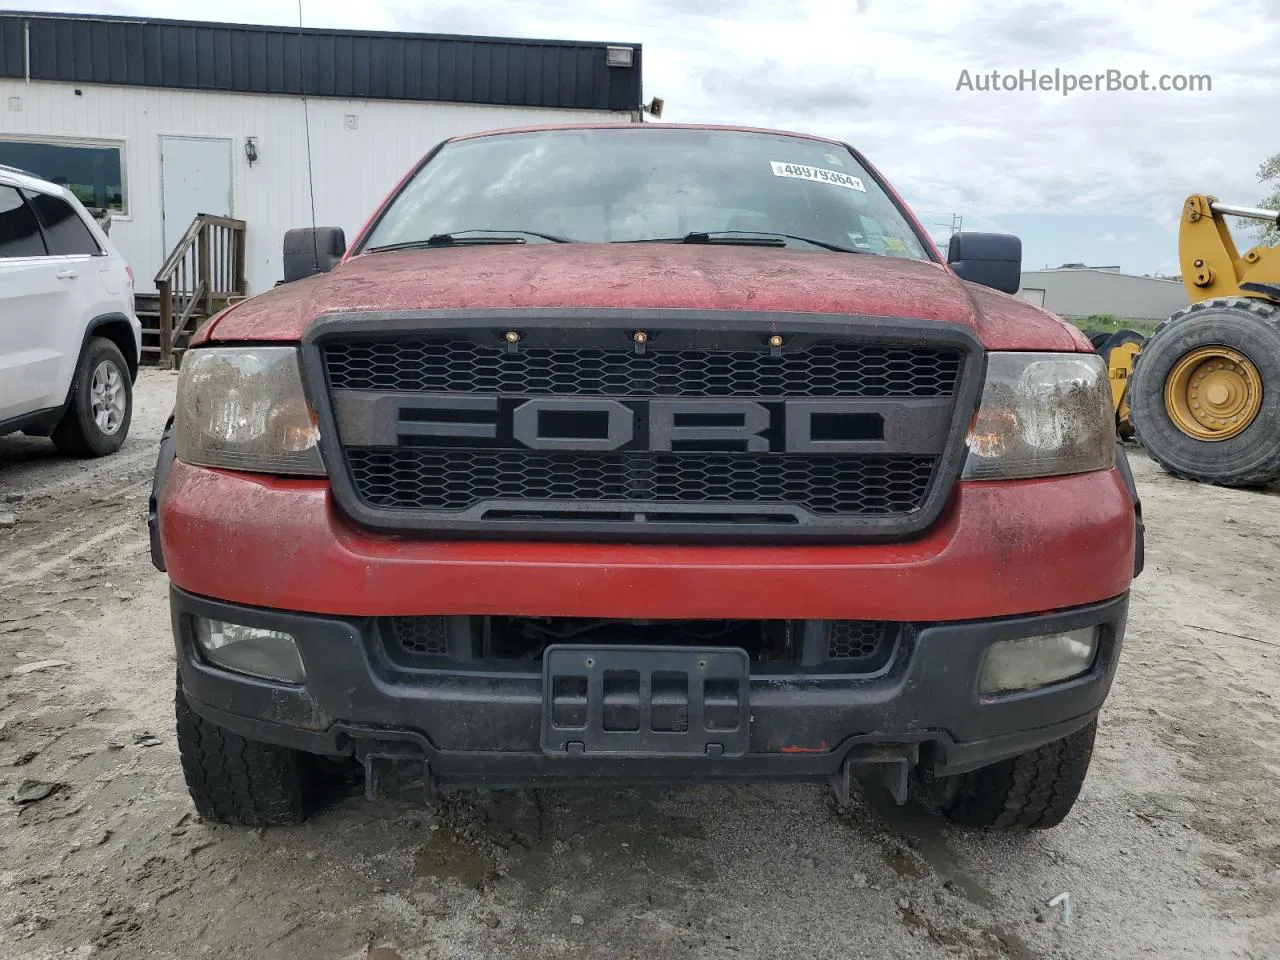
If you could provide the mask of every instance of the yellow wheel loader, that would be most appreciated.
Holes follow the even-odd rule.
[[[1180,234],[1180,265],[1191,304],[1161,323],[1142,345],[1116,405],[1118,409],[1127,402],[1129,418],[1149,455],[1170,473],[1188,479],[1229,486],[1254,486],[1280,480],[1280,247],[1255,247],[1240,255],[1224,219],[1227,215],[1280,224],[1280,212],[1222,204],[1210,196],[1194,195],[1183,206]]]
[[[1137,357],[1143,348],[1146,339],[1136,330],[1122,329],[1114,332],[1103,332],[1084,331],[1099,354],[1107,364],[1111,393],[1112,406],[1116,421],[1117,433],[1123,439],[1131,439],[1134,434],[1130,416],[1128,397],[1128,388]]]

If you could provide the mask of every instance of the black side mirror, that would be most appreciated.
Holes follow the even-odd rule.
[[[286,231],[283,244],[283,282],[287,283],[331,270],[339,261],[345,252],[346,246],[344,231],[337,227],[319,227],[291,229]]]
[[[1016,294],[1020,286],[1022,252],[1020,239],[1014,235],[974,232],[959,232],[950,237],[947,261],[962,279],[993,288],[1009,294]]]

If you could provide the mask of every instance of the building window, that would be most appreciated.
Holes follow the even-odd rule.
[[[122,215],[127,213],[124,185],[122,150],[121,145],[0,139],[0,164],[15,167],[68,188],[87,208],[109,210]]]

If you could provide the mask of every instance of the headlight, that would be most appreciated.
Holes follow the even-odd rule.
[[[318,448],[319,430],[303,393],[296,348],[288,346],[233,348],[202,348],[189,351],[183,359],[177,392],[174,426],[177,458],[190,464],[239,470],[289,474],[321,475],[325,473]]]
[[[989,354],[986,380],[980,407],[969,435],[969,452],[963,475],[965,479],[1009,479],[1071,474],[1109,468],[1115,463],[1115,427],[1105,363],[1096,355],[1052,353],[994,353]]]

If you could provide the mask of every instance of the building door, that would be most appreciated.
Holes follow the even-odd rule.
[[[229,217],[232,212],[232,143],[231,139],[195,138],[162,136],[160,140],[161,155],[162,208],[164,250],[161,258],[168,256],[199,213]]]
[[[1045,290],[1040,288],[1022,288],[1018,295],[1023,299],[1039,307],[1044,307],[1045,301]]]

